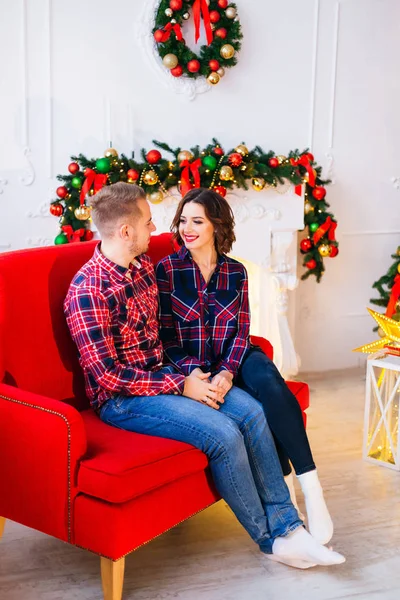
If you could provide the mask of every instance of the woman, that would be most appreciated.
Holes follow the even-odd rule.
[[[305,429],[299,405],[271,360],[257,347],[251,346],[249,339],[250,320],[246,269],[241,263],[227,256],[235,239],[233,214],[227,201],[211,189],[196,188],[187,193],[180,203],[171,226],[175,239],[181,247],[179,251],[165,258],[157,265],[156,273],[160,297],[160,334],[167,360],[186,375],[211,372],[212,382],[222,388],[226,394],[234,384],[248,392],[261,403],[274,436],[285,480],[288,486],[293,504],[297,507],[290,461],[294,468],[304,494],[310,532],[321,544],[326,544],[333,536],[333,524],[326,505]]]

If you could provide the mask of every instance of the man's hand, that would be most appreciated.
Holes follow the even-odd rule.
[[[224,397],[231,388],[233,384],[233,377],[232,373],[231,373],[226,370],[222,370],[212,378],[211,382],[216,385],[220,388]]]
[[[218,402],[222,403],[224,402],[223,395],[221,392],[221,388],[209,381],[210,373],[199,373],[200,369],[193,371],[190,376],[186,377],[184,386],[183,395],[201,403],[206,404],[214,409],[218,410],[219,406]]]

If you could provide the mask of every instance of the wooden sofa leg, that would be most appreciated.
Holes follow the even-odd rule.
[[[4,531],[5,523],[6,519],[5,518],[0,516],[0,540],[2,536]]]
[[[117,561],[113,561],[107,558],[101,557],[101,574],[104,598],[104,600],[122,600],[122,596],[124,577],[125,557]]]

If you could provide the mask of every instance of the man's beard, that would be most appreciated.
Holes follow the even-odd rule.
[[[147,252],[147,251],[149,247],[149,243],[145,244],[147,245],[142,244],[141,247],[137,242],[133,242],[131,246],[130,247],[130,252],[131,256],[135,256],[135,257]]]

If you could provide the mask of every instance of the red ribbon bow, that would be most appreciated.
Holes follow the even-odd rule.
[[[396,304],[400,296],[400,274],[397,274],[394,280],[394,285],[393,285],[388,305],[387,306],[385,314],[387,317],[391,317],[396,311]]]
[[[69,243],[72,243],[79,242],[82,237],[83,237],[85,233],[85,229],[83,228],[78,229],[74,231],[71,225],[66,225],[61,227],[62,231],[67,235]]]
[[[200,18],[202,14],[206,33],[207,43],[209,46],[213,41],[213,32],[212,32],[210,19],[209,10],[206,0],[195,0],[193,6],[193,10],[195,29],[195,42],[197,42],[200,36]]]
[[[86,168],[84,173],[86,178],[82,186],[80,196],[80,203],[81,205],[85,204],[85,200],[86,196],[94,184],[94,193],[97,193],[107,182],[107,175],[105,174],[97,173],[93,170],[89,168]]]
[[[191,163],[187,160],[181,161],[180,167],[183,169],[181,175],[181,181],[180,190],[183,197],[187,192],[193,188],[200,188],[200,178],[199,169],[201,165],[201,160],[197,159]],[[190,174],[192,174],[194,180],[194,184],[193,186],[190,180]]]
[[[315,175],[309,157],[304,154],[297,160],[291,158],[291,164],[294,166],[300,165],[306,168],[307,172],[308,172],[309,178],[308,182],[311,187],[315,187]],[[300,196],[302,191],[302,185],[295,185],[295,193]]]
[[[337,226],[336,222],[332,220],[329,215],[326,220],[317,230],[314,234],[313,239],[314,244],[317,244],[320,239],[325,235],[328,234],[329,241],[335,241],[335,231]]]
[[[175,24],[169,23],[162,29],[164,30],[163,35],[163,36],[160,41],[161,43],[165,42],[169,39],[172,32],[172,30],[175,34],[177,41],[182,41],[183,37],[181,27],[178,23]]]

